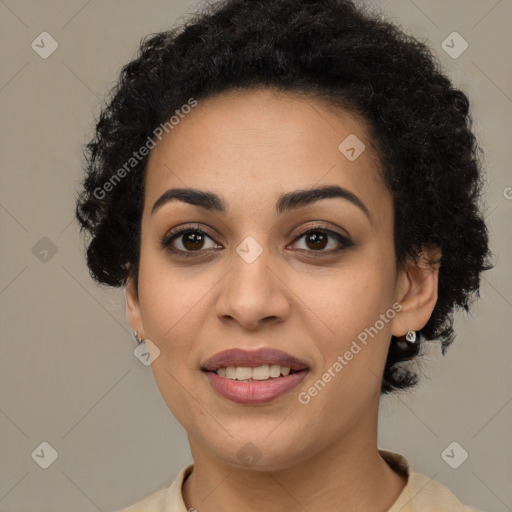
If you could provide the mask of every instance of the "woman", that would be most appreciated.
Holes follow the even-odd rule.
[[[442,74],[428,48],[389,23],[345,0],[229,0],[218,2],[180,28],[153,35],[142,44],[139,56],[123,68],[119,81],[87,148],[87,173],[76,211],[83,230],[90,235],[86,258],[92,275],[99,283],[126,287],[128,321],[147,359],[166,404],[186,430],[194,463],[182,469],[170,488],[156,492],[125,511],[355,511],[468,511],[447,488],[412,470],[402,456],[376,448],[379,395],[414,386],[418,379],[411,363],[429,340],[440,340],[444,351],[453,340],[452,314],[455,307],[469,308],[471,296],[478,293],[480,273],[490,267],[487,230],[477,204],[481,181],[475,138],[471,131],[468,99]]]

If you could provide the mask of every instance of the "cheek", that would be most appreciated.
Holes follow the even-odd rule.
[[[317,346],[319,365],[315,370],[316,376],[325,383],[325,389],[321,382],[317,387],[322,397],[316,403],[327,402],[346,407],[349,396],[365,396],[370,400],[380,388],[379,376],[384,365],[389,345],[391,321],[395,314],[393,303],[393,266],[382,258],[366,258],[360,257],[357,264],[348,265],[331,274],[301,280],[293,287],[298,296],[305,298],[302,308],[308,319],[310,337]],[[314,396],[316,390],[311,390]]]
[[[201,309],[208,296],[208,290],[212,289],[216,282],[213,276],[208,277],[196,269],[183,266],[173,266],[161,251],[148,249],[142,251],[140,264],[139,283],[139,293],[142,318],[146,334],[158,345],[164,348],[172,346],[172,351],[178,351],[182,348],[191,347],[188,338],[193,336],[189,325],[199,318]]]
[[[363,330],[372,325],[392,306],[393,298],[393,286],[392,275],[387,264],[376,260],[372,261],[357,255],[354,260],[359,259],[358,264],[348,264],[325,273],[319,273],[315,276],[304,274],[290,286],[301,300],[303,312],[311,312],[310,316],[327,338],[337,338],[343,341],[355,337]]]
[[[198,328],[207,308],[208,289],[211,284],[188,273],[183,269],[176,269],[162,263],[161,258],[142,257],[139,290],[142,318],[146,336],[152,340],[160,349],[160,355],[150,366],[161,395],[167,406],[179,422],[187,428],[194,428],[190,423],[192,417],[201,417],[205,412],[197,405],[197,401],[192,398],[197,381],[202,376],[196,367],[197,357]]]

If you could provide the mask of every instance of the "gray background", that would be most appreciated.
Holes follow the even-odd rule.
[[[171,483],[179,469],[191,460],[185,432],[164,405],[149,368],[144,366],[133,356],[134,343],[125,318],[124,291],[98,288],[88,276],[73,215],[75,192],[81,177],[81,145],[89,140],[102,98],[116,79],[122,66],[133,58],[143,35],[166,29],[200,4],[184,0],[71,0],[0,0],[0,101],[1,165],[0,222],[2,266],[0,276],[1,333],[0,380],[0,511],[16,512],[107,511],[124,507]],[[375,2],[410,32],[429,41],[451,77],[472,99],[475,128],[486,154],[488,185],[484,198],[497,266],[482,279],[481,298],[469,317],[456,314],[457,339],[444,359],[435,351],[424,363],[426,377],[417,392],[382,400],[379,446],[404,454],[415,469],[445,484],[464,502],[491,512],[512,511],[511,462],[512,458],[511,425],[512,414],[511,357],[512,277],[510,224],[512,209],[511,139],[512,87],[510,60],[512,0],[393,0]],[[51,56],[44,60],[30,46],[43,30],[49,32],[60,46]],[[470,454],[457,470],[447,465],[440,453],[455,440]],[[58,452],[58,457],[48,469],[42,469],[30,455],[45,440]],[[455,30],[469,43],[469,48],[455,60],[440,45]]]

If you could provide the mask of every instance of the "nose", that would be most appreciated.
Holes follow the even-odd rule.
[[[247,330],[255,330],[264,325],[283,322],[288,318],[291,309],[289,299],[291,292],[284,282],[282,277],[276,269],[272,267],[272,259],[267,250],[263,250],[262,254],[254,261],[249,263],[236,253],[233,254],[233,265],[231,270],[221,282],[221,291],[216,304],[216,313],[219,319],[224,322],[233,322],[237,323]]]

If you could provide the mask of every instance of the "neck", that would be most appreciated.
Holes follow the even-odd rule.
[[[344,436],[311,457],[283,469],[271,470],[252,468],[226,463],[189,439],[194,461],[194,470],[184,484],[182,492],[187,509],[194,509],[200,512],[211,512],[221,510],[280,512],[284,510],[292,510],[314,512],[343,512],[347,511],[385,512],[393,505],[406,484],[405,478],[395,473],[379,455],[376,442],[376,420],[372,436],[368,436],[368,429],[360,425],[352,430],[352,434]]]

